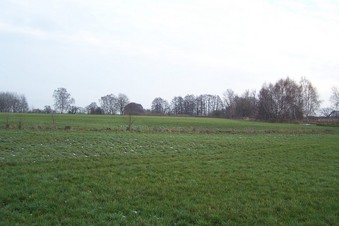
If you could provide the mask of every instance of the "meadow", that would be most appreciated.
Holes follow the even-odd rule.
[[[339,128],[313,125],[269,123],[235,120],[181,117],[159,117],[143,116],[133,117],[132,131],[125,130],[130,118],[119,116],[66,115],[0,114],[0,225],[339,225]]]

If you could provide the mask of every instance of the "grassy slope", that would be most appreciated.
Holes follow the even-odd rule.
[[[0,129],[0,225],[24,224],[29,225],[59,224],[146,225],[185,225],[189,224],[212,225],[222,224],[233,225],[245,224],[278,225],[333,225],[338,224],[339,196],[339,157],[338,134],[332,129],[325,134],[322,129],[312,134],[305,133],[291,134],[282,133],[266,134],[248,134],[244,133],[230,134],[170,133],[100,131],[72,130],[74,131],[25,129]],[[139,117],[137,121],[150,120],[147,126],[174,127],[177,120],[184,120],[176,127],[195,128],[212,128],[213,123],[219,124],[219,129],[228,128],[233,125],[235,129],[288,129],[297,125],[262,124],[258,123],[221,120],[213,120],[182,118],[149,118]],[[88,123],[87,119],[64,116],[66,121],[60,120],[60,124],[73,123],[71,127],[86,128],[105,128],[107,118],[94,117],[92,123]],[[33,126],[37,116],[33,115],[33,119],[24,119]],[[161,120],[171,124],[164,126]]]

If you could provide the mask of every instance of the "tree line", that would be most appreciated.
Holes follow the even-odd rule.
[[[99,104],[92,102],[87,106],[83,108],[74,105],[75,101],[69,92],[64,88],[59,88],[53,91],[54,109],[48,105],[41,109],[32,109],[30,112],[39,113],[100,114],[144,114],[167,115],[181,115],[205,117],[246,118],[275,121],[297,120],[315,115],[320,110],[323,115],[328,116],[330,112],[339,108],[339,92],[338,88],[332,87],[332,95],[330,100],[333,105],[333,108],[320,109],[320,101],[318,93],[316,89],[310,81],[304,78],[297,82],[287,77],[286,79],[280,79],[275,83],[264,84],[259,92],[247,90],[240,95],[236,94],[232,89],[227,89],[222,96],[209,94],[178,96],[173,97],[170,102],[160,97],[156,97],[151,104],[151,109],[146,110],[139,104],[130,102],[126,94],[108,94],[102,97],[98,100]],[[25,96],[7,92],[0,92],[0,112],[29,112],[28,105]]]
[[[253,91],[247,90],[241,95],[236,94],[232,89],[227,89],[222,96],[206,94],[197,96],[191,95],[187,95],[184,97],[178,96],[174,97],[170,103],[160,97],[153,99],[151,111],[158,114],[166,114],[215,117],[238,118],[246,118],[275,121],[297,120],[316,115],[319,110],[322,115],[327,116],[334,110],[338,110],[339,104],[339,92],[338,88],[333,87],[332,90],[331,102],[333,103],[333,108],[328,108],[320,109],[321,102],[317,90],[310,81],[305,78],[301,78],[300,82],[296,82],[288,77],[285,79],[281,79],[274,83],[264,84],[258,93],[254,89]]]
[[[15,93],[7,92],[0,92],[0,112],[12,112],[17,113],[28,112],[29,109],[27,101],[25,96],[23,95],[19,95]]]

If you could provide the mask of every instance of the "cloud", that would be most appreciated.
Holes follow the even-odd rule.
[[[337,47],[333,46],[339,34],[338,29],[333,29],[336,22],[330,18],[339,18],[330,8],[334,8],[330,3],[324,4],[318,3],[311,7],[303,1],[288,1],[280,3],[279,7],[265,0],[249,1],[218,1],[209,2],[204,0],[196,1],[174,1],[170,3],[153,1],[147,3],[135,1],[103,1],[97,2],[72,0],[70,1],[57,1],[53,3],[44,3],[40,5],[41,1],[34,1],[30,4],[20,2],[20,7],[26,9],[24,15],[30,21],[47,21],[51,24],[55,24],[55,30],[48,30],[36,23],[32,26],[11,24],[2,25],[2,30],[28,35],[32,37],[92,46],[96,47],[100,51],[106,50],[132,56],[141,56],[180,62],[186,60],[203,65],[222,68],[226,65],[250,64],[262,66],[264,61],[279,61],[283,58],[290,55],[305,57],[329,55],[332,59],[337,56],[337,51],[329,50]],[[318,20],[314,15],[319,15],[322,19]]]
[[[115,65],[124,76],[135,73],[145,76],[151,71],[159,78],[164,74],[177,74],[172,77],[194,78],[198,87],[205,87],[208,83],[206,76],[212,80],[227,84],[231,80],[231,85],[248,88],[254,83],[273,82],[279,78],[289,76],[298,79],[303,75],[321,85],[320,91],[338,81],[338,72],[339,46],[337,42],[339,38],[339,5],[336,1],[324,0],[305,1],[301,0],[272,1],[266,0],[215,1],[199,0],[147,1],[125,0],[106,1],[78,0],[63,0],[49,1],[35,0],[27,1],[13,0],[9,1],[3,0],[0,4],[0,33],[12,35],[28,43],[33,40],[47,42],[52,52],[54,46],[66,46],[76,55],[78,48],[93,55],[92,62],[97,62],[96,58],[124,58],[124,65]],[[133,64],[143,64],[138,71],[132,72]],[[92,67],[112,67],[109,63],[96,65]],[[79,68],[70,68],[70,70],[79,70]]]
[[[28,27],[20,27],[6,23],[0,21],[0,32],[5,33],[12,33],[21,35],[25,35],[33,37],[42,39],[47,38],[47,34],[43,30],[35,29]]]

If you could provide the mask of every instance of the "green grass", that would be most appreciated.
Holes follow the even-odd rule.
[[[192,132],[241,132],[253,133],[262,132],[276,132],[280,133],[284,132],[288,133],[293,132],[293,133],[306,132],[310,133],[315,132],[339,132],[339,127],[333,127],[301,124],[273,123],[238,120],[234,120],[215,118],[174,117],[146,116],[132,116],[133,123],[132,130],[143,132],[160,132],[164,131],[185,132],[183,133]],[[67,127],[76,130],[115,130],[117,131],[126,130],[128,123],[128,116],[113,115],[95,115],[49,114],[12,114],[0,113],[0,127],[6,127],[7,121],[10,128],[19,128],[20,124],[22,128],[33,129],[63,129]]]
[[[39,121],[39,115],[23,115],[25,123],[22,130],[16,128],[0,129],[0,225],[339,225],[339,149],[337,128],[317,127],[310,129],[301,125],[277,124],[194,118],[138,117],[135,125],[144,128],[133,132],[115,130],[99,130],[107,127],[107,123],[113,121],[111,128],[118,128],[124,126],[123,117],[99,117],[59,115],[59,129],[70,124],[71,130],[41,128],[49,124],[48,119]],[[211,130],[228,130],[230,127],[236,133],[192,133],[193,129],[207,132]],[[254,129],[259,133],[246,133]],[[278,132],[262,133],[261,130]],[[166,129],[153,131],[157,127]],[[17,115],[10,115],[13,119]]]

